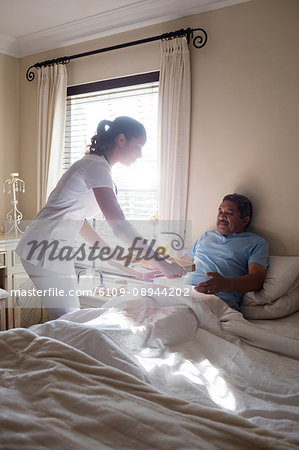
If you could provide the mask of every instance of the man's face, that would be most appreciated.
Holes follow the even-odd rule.
[[[242,218],[240,217],[240,213],[238,209],[237,204],[232,201],[226,200],[221,203],[218,210],[217,221],[217,229],[220,234],[225,235],[230,235],[234,233],[239,233],[244,232],[248,223],[250,219],[249,216]]]

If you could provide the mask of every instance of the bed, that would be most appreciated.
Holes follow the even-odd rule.
[[[233,310],[215,296],[195,295],[190,286],[188,294],[180,289],[177,281],[175,290],[162,291],[168,283],[155,284],[155,289],[138,295],[129,294],[111,299],[100,308],[85,309],[63,316],[59,319],[25,329],[13,329],[1,333],[0,346],[1,405],[0,414],[0,447],[4,449],[97,449],[101,448],[144,449],[294,449],[299,447],[299,312],[298,299],[293,292],[298,286],[298,258],[272,259],[263,291],[253,296],[251,292],[245,300],[243,314]],[[256,320],[254,310],[263,306],[269,310],[273,304],[275,311],[267,314],[281,317]],[[277,303],[280,298],[284,299],[279,313]],[[285,295],[292,298],[292,306],[286,299]]]

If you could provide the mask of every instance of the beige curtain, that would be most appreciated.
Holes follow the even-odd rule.
[[[179,233],[184,239],[185,235],[189,164],[190,130],[190,110],[191,106],[190,95],[191,86],[190,75],[190,61],[188,45],[185,37],[161,41],[161,59],[159,101],[159,183],[159,212],[164,220],[171,221],[170,228]]]
[[[55,65],[41,68],[38,72],[38,167],[37,178],[38,182],[37,187],[37,206],[38,210],[42,208],[46,202],[48,196],[55,186],[62,174],[62,157],[64,142],[65,116],[66,110],[67,74],[65,65]]]

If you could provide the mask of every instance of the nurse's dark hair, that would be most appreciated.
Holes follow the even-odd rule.
[[[247,225],[247,227],[250,223],[252,218],[252,204],[250,200],[246,197],[245,196],[240,194],[235,193],[233,194],[229,194],[224,197],[223,200],[224,201],[226,200],[235,202],[237,206],[240,213],[240,217],[243,218],[247,216],[251,217]]]
[[[94,153],[100,155],[108,155],[109,153],[115,146],[117,137],[121,134],[124,134],[125,138],[129,141],[133,138],[137,138],[141,137],[146,136],[146,132],[145,128],[142,123],[130,117],[126,116],[121,116],[112,121],[107,120],[103,120],[98,124],[96,133],[91,139],[91,143],[89,147],[89,153]]]

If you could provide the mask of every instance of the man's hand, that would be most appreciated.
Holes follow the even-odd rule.
[[[195,288],[196,291],[206,294],[213,294],[217,293],[222,290],[226,290],[239,292],[243,293],[253,291],[258,291],[262,287],[264,279],[265,279],[266,269],[262,266],[256,263],[250,263],[248,266],[248,274],[238,278],[228,278],[224,277],[217,272],[207,272],[206,276],[212,277],[210,279],[204,282],[198,284]]]
[[[212,277],[209,280],[199,283],[194,289],[198,292],[206,294],[214,294],[226,289],[227,289],[227,278],[224,277],[217,272],[208,272],[207,271],[206,276]]]

